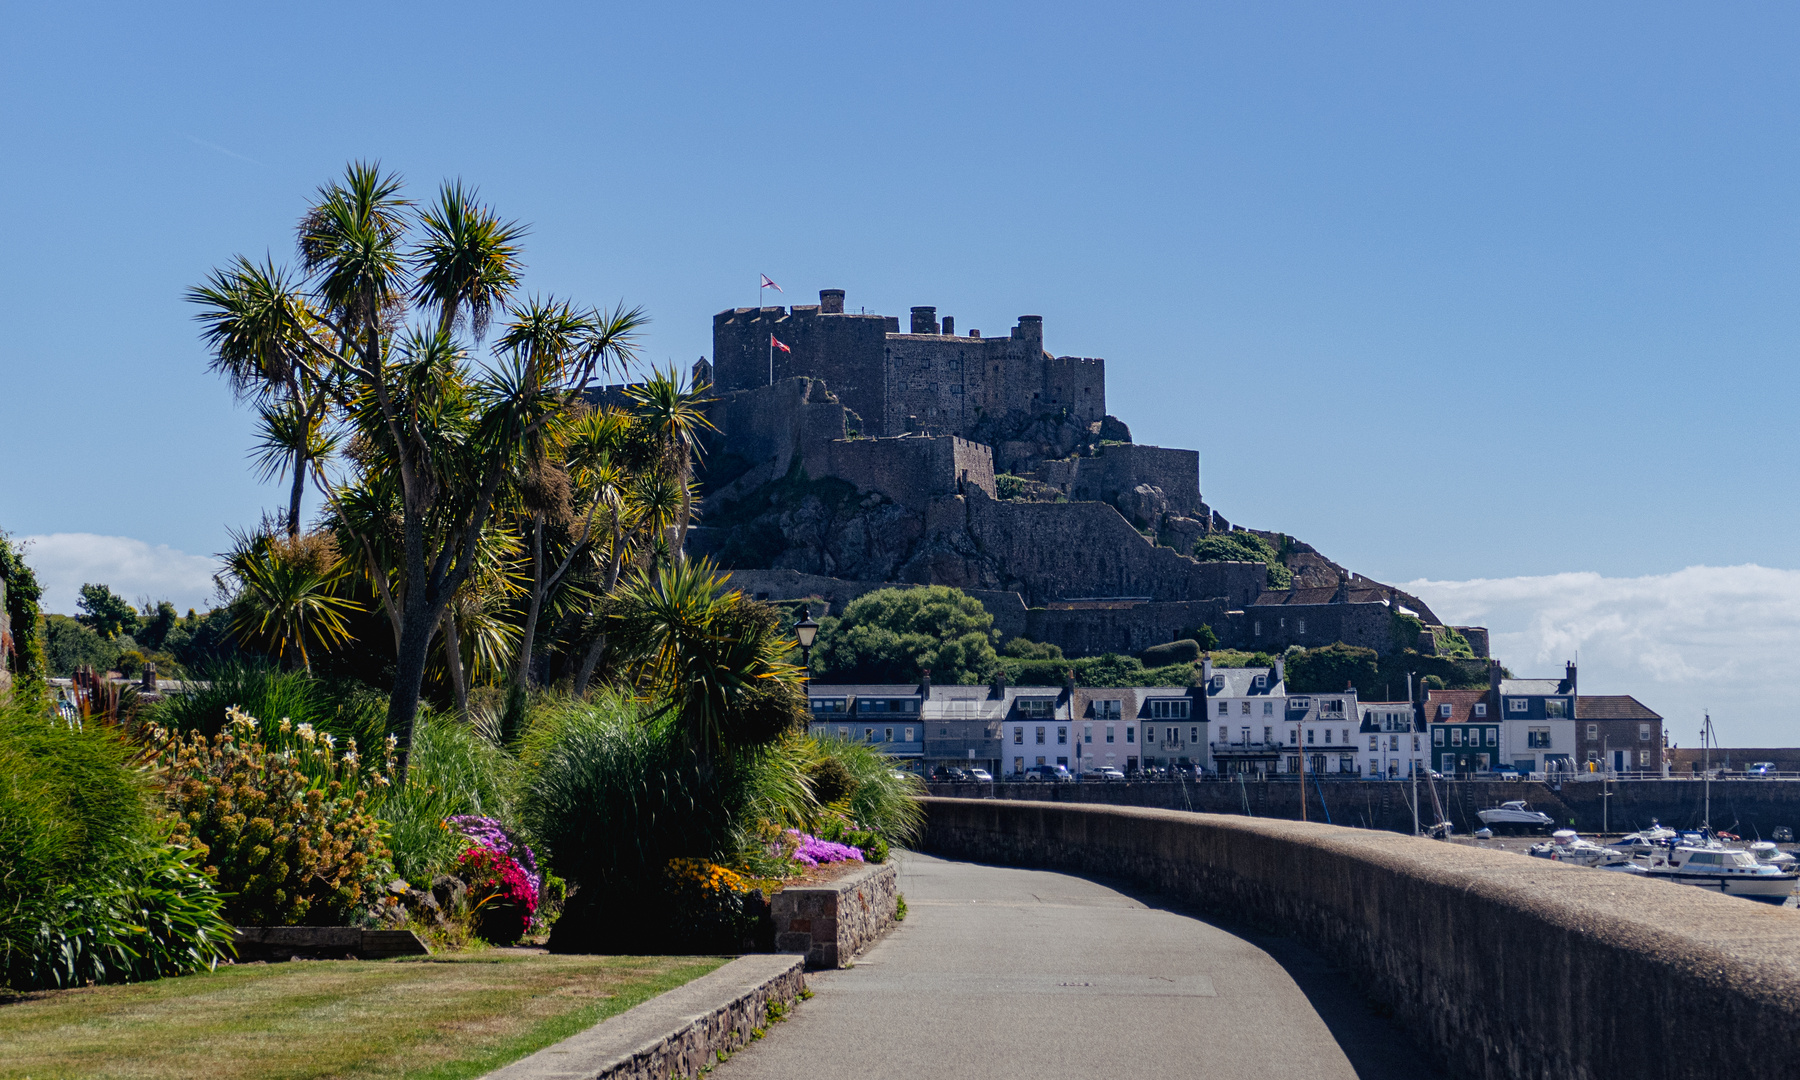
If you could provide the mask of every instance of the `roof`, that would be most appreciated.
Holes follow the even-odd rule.
[[[1337,587],[1322,587],[1264,591],[1252,602],[1252,606],[1322,605],[1330,604],[1338,594]],[[1349,591],[1348,603],[1382,603],[1386,601],[1386,593],[1377,589],[1352,587]]]
[[[1213,667],[1212,672],[1214,682],[1206,687],[1206,695],[1236,697],[1261,696],[1283,693],[1283,680],[1274,677],[1272,667],[1253,667],[1235,668]],[[1265,675],[1265,686],[1256,687],[1256,678]]]
[[[1491,714],[1481,717],[1474,717],[1474,706],[1479,703],[1487,703],[1488,690],[1444,690],[1432,689],[1427,691],[1426,710],[1426,720],[1431,723],[1496,722],[1500,717]],[[1449,718],[1439,716],[1439,705],[1448,704],[1453,708]]]
[[[1567,679],[1502,679],[1500,685],[1500,693],[1504,695],[1547,696],[1565,696],[1570,694],[1573,688]]]
[[[1662,717],[1629,695],[1581,695],[1576,698],[1575,713],[1576,719],[1603,720],[1617,720],[1660,721]]]

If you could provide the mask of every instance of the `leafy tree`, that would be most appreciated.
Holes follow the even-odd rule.
[[[82,584],[77,606],[82,613],[76,619],[109,640],[123,633],[129,634],[136,630],[138,623],[137,613],[130,603],[103,584]]]
[[[976,682],[997,663],[991,617],[978,600],[950,586],[926,586],[875,590],[849,603],[841,617],[822,619],[817,653],[822,670],[835,679],[868,682],[903,682],[916,680],[928,669],[936,682]]]
[[[179,622],[179,617],[173,604],[166,599],[154,605],[146,602],[133,636],[139,645],[153,652],[163,650],[169,634]]]
[[[1052,643],[1034,642],[1022,637],[1015,637],[1007,642],[1001,651],[1001,655],[1009,658],[1047,660],[1062,660],[1064,655],[1060,647]]]
[[[6,667],[11,673],[15,700],[22,702],[36,699],[44,692],[47,670],[44,644],[38,631],[41,590],[34,571],[25,561],[22,549],[14,544],[5,532],[0,532],[0,585],[4,588],[6,609],[11,627],[10,635],[0,635],[0,654],[6,657]]]
[[[89,666],[102,672],[112,669],[117,663],[122,650],[119,644],[108,640],[74,618],[58,614],[41,615],[41,631],[48,674],[55,677],[70,677],[78,667]]]
[[[1196,541],[1191,553],[1199,562],[1234,561],[1263,562],[1267,567],[1267,586],[1272,589],[1285,589],[1292,586],[1292,574],[1284,564],[1278,551],[1265,540],[1251,532],[1234,530],[1230,532],[1209,534]]]
[[[479,567],[477,551],[509,489],[553,448],[556,432],[595,373],[627,363],[644,320],[641,310],[586,311],[548,297],[515,304],[522,226],[505,222],[458,184],[444,185],[435,204],[417,211],[395,175],[360,162],[320,189],[298,226],[300,268],[296,274],[240,259],[191,291],[216,368],[254,395],[277,383],[276,401],[323,402],[320,423],[349,450],[345,470],[326,470],[305,441],[292,443],[296,473],[309,472],[346,529],[368,520],[393,521],[394,544],[363,532],[355,540],[397,633],[389,719],[404,753],[410,743],[429,657],[450,606]],[[492,312],[508,314],[507,329],[488,364],[475,364],[459,326],[481,340]],[[340,511],[359,499],[382,513],[378,519]],[[303,423],[289,426],[311,440]]]
[[[1347,685],[1354,684],[1364,696],[1381,683],[1378,677],[1378,655],[1375,650],[1347,645],[1341,642],[1328,646],[1311,649],[1289,656],[1286,671],[1288,687],[1296,692],[1321,693],[1343,690]]]

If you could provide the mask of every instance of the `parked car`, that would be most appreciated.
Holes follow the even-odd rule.
[[[1774,762],[1757,762],[1749,765],[1745,768],[1745,776],[1768,776],[1773,774],[1777,771]]]
[[[966,772],[969,780],[978,782],[989,783],[993,782],[993,776],[987,770],[980,768],[968,768]]]
[[[1124,774],[1116,768],[1108,766],[1104,766],[1084,770],[1081,775],[1081,779],[1085,782],[1123,782],[1125,778]]]
[[[1026,779],[1032,781],[1063,782],[1072,782],[1073,778],[1066,766],[1045,764],[1033,766],[1026,769]]]
[[[952,766],[938,766],[931,774],[932,780],[936,782],[964,782],[971,778],[963,768]]]

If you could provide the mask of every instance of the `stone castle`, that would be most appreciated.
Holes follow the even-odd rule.
[[[956,333],[953,319],[925,306],[913,308],[907,333],[895,317],[848,312],[843,290],[827,289],[816,306],[737,308],[715,315],[713,358],[696,363],[693,377],[715,387],[709,415],[717,429],[705,453],[703,513],[689,540],[689,553],[710,555],[732,571],[734,583],[762,599],[815,599],[815,616],[874,589],[905,583],[955,585],[982,600],[1002,634],[1058,644],[1068,656],[1137,652],[1210,626],[1225,646],[1268,651],[1342,641],[1388,651],[1400,645],[1431,651],[1439,621],[1418,598],[1352,573],[1289,537],[1265,532],[1295,576],[1293,589],[1270,589],[1262,562],[1200,562],[1189,554],[1198,538],[1237,528],[1206,505],[1199,490],[1199,452],[1135,444],[1126,425],[1106,412],[1105,361],[1046,352],[1042,317],[1025,315],[1003,337]],[[1416,643],[1395,638],[1396,614],[1414,615],[1427,628]],[[1485,630],[1461,628],[1478,655],[1487,654]]]

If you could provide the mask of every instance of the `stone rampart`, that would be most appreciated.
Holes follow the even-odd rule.
[[[1024,636],[1032,640],[1057,644],[1070,658],[1108,653],[1135,654],[1146,648],[1178,639],[1201,625],[1222,626],[1226,622],[1226,603],[1220,599],[1137,604],[1123,608],[1083,609],[1031,608]]]
[[[1293,645],[1311,648],[1342,642],[1388,651],[1392,646],[1393,611],[1388,605],[1380,603],[1327,603],[1313,604],[1253,605],[1232,613],[1229,626],[1215,626],[1223,645],[1274,653]]]
[[[1331,826],[1151,810],[928,797],[924,850],[939,855],[1126,879],[1225,918],[1294,935],[1354,973],[1378,1007],[1391,1013],[1457,1076],[1512,1080],[1786,1078],[1800,1058],[1800,920],[1787,911],[1656,881],[1411,837]]]
[[[927,509],[933,500],[977,489],[990,498],[996,494],[991,450],[987,446],[953,436],[841,440],[808,445],[803,464],[811,477],[838,477],[856,486],[858,490],[879,492],[899,504],[919,513]]]

